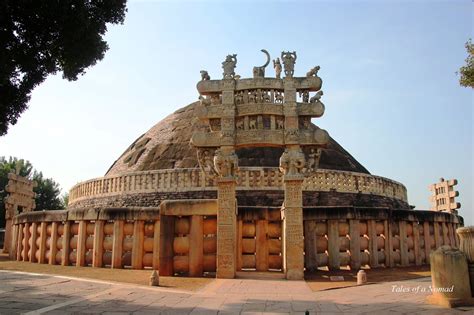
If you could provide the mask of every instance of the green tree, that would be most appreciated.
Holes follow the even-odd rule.
[[[38,185],[33,189],[36,194],[35,200],[36,206],[36,210],[53,210],[64,209],[62,201],[60,197],[60,189],[59,184],[50,178],[44,178],[42,172],[37,172],[35,171],[32,178]]]
[[[469,40],[465,45],[466,49],[468,53],[468,56],[465,61],[466,63],[465,65],[461,67],[459,71],[460,75],[460,84],[465,87],[469,87],[474,88],[474,45],[471,40],[470,38]]]
[[[33,189],[36,194],[35,202],[36,206],[36,210],[52,210],[63,209],[65,208],[64,199],[60,197],[60,191],[59,184],[50,178],[44,178],[42,173],[34,170],[31,163],[22,159],[18,159],[14,157],[10,157],[7,159],[4,157],[0,157],[0,227],[5,227],[5,213],[4,198],[9,194],[5,191],[5,187],[8,183],[8,173],[14,172],[18,169],[20,175],[36,181],[38,186]]]
[[[107,23],[116,24],[123,24],[126,11],[126,0],[0,0],[0,136],[6,134],[9,126],[16,123],[21,113],[27,109],[32,90],[46,79],[48,75],[62,72],[64,78],[68,80],[76,80],[78,76],[84,74],[87,68],[94,65],[103,58],[108,46],[103,37],[107,30]]]
[[[62,207],[63,209],[67,208],[69,201],[69,193],[65,192],[67,193],[64,193],[61,197]]]

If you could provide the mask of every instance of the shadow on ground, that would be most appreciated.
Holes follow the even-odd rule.
[[[332,271],[321,269],[316,270],[318,271],[305,272],[305,280],[313,291],[315,291],[355,286],[357,281],[357,274],[358,270],[342,270]],[[388,269],[384,268],[364,269],[367,275],[368,284],[378,283],[416,279],[424,277],[430,277],[430,266],[414,266],[412,267],[404,267],[397,268],[397,267]],[[344,281],[332,281],[330,277],[340,277],[344,277]]]

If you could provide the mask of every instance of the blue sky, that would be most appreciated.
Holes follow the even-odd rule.
[[[410,203],[421,209],[429,209],[429,185],[441,177],[458,179],[462,214],[468,224],[474,224],[473,205],[473,90],[460,87],[456,73],[466,57],[464,42],[473,36],[473,6],[471,1],[453,1],[318,1],[290,2],[271,1],[211,2],[187,2],[131,1],[124,26],[111,26],[106,36],[110,48],[104,59],[74,83],[62,80],[60,75],[51,77],[34,91],[29,108],[8,134],[0,139],[0,154],[27,158],[47,176],[52,177],[66,190],[79,181],[101,176],[130,143],[167,115],[197,99],[196,83],[200,79],[199,70],[206,69],[214,79],[222,76],[221,62],[227,54],[238,53],[237,73],[244,77],[251,77],[253,66],[263,64],[264,56],[259,49],[266,48],[274,58],[283,50],[297,51],[296,75],[302,76],[315,65],[321,65],[319,73],[323,80],[325,115],[312,121],[326,130],[373,174],[397,180],[406,185]],[[266,75],[273,75],[273,70],[269,67]]]

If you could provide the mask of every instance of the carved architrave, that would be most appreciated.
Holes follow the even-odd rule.
[[[320,117],[324,114],[325,108],[324,104],[321,102],[318,102],[314,103],[297,103],[298,114],[302,116],[319,117]]]
[[[223,114],[223,110],[222,106],[218,105],[207,105],[209,106],[204,106],[195,111],[196,116],[200,119],[206,120],[205,119],[217,118],[221,118]]]
[[[245,118],[243,117],[238,117],[237,119],[236,117],[235,124],[235,129],[238,130],[244,130],[245,128]]]
[[[231,79],[233,80],[222,80],[222,90],[234,90],[236,85],[235,80]]]
[[[282,106],[278,104],[267,104],[257,103],[255,104],[245,104],[239,105],[236,107],[238,116],[255,115],[261,114],[276,115],[283,115],[283,106]]]
[[[292,128],[290,129],[285,129],[285,143],[298,143],[299,141],[300,129],[296,128]]]
[[[324,130],[314,127],[311,123],[311,117],[320,117],[324,112],[324,105],[320,102],[322,81],[317,75],[319,67],[312,68],[304,78],[293,78],[296,58],[296,52],[282,52],[281,57],[286,77],[280,80],[281,64],[279,59],[273,61],[277,78],[264,78],[264,68],[270,59],[261,67],[254,67],[254,79],[243,79],[235,75],[236,55],[228,55],[222,64],[224,71],[224,80],[214,81],[204,78],[197,86],[204,104],[210,96],[211,102],[199,117],[209,120],[211,132],[194,132],[191,143],[198,147],[199,163],[204,172],[217,179],[218,195],[217,277],[233,277],[235,270],[235,198],[236,172],[238,168],[238,158],[235,152],[235,147],[267,146],[286,147],[280,159],[280,169],[284,175],[277,176],[279,181],[283,178],[285,186],[284,225],[285,247],[288,252],[285,256],[285,271],[288,279],[302,279],[304,269],[303,252],[302,185],[305,177],[314,174],[318,168],[321,151],[319,146],[327,144],[328,136]],[[302,103],[297,103],[297,92],[302,96]],[[248,173],[246,179],[249,183],[254,176]],[[213,162],[210,161],[211,151],[212,149]],[[217,119],[221,123],[217,127]],[[312,92],[318,92],[311,97]]]
[[[276,129],[281,130],[285,129],[285,120],[284,116],[277,116],[276,119]]]
[[[234,104],[234,92],[232,91],[223,91],[222,94],[222,104],[226,105],[233,104]]]
[[[299,129],[304,130],[308,130],[312,129],[311,121],[311,117],[309,116],[300,116],[299,119]]]
[[[296,102],[296,89],[285,89],[285,93],[284,98],[286,103]]]
[[[211,118],[213,119],[209,119],[209,124],[211,131],[220,131],[222,127],[221,123],[221,119],[219,118]]]
[[[9,181],[5,188],[9,195],[4,199],[6,212],[6,219],[9,219],[18,214],[20,209],[24,212],[32,211],[36,208],[35,199],[36,195],[33,190],[37,185],[37,183],[27,178],[21,176],[14,173],[9,173],[8,176]]]
[[[257,146],[263,143],[268,145],[283,146],[284,144],[284,134],[283,130],[260,130],[256,129],[254,130],[237,130],[236,135],[236,139],[235,144],[240,147],[251,146]]]
[[[329,136],[327,132],[323,129],[317,128],[318,129],[303,130],[299,130],[298,141],[301,145],[316,145],[323,146],[327,144],[329,140]]]
[[[221,133],[220,143],[221,145],[232,146],[235,144],[235,131],[233,130],[222,130]]]
[[[231,117],[223,117],[221,120],[221,126],[223,130],[230,130],[234,129],[234,118],[233,116]]]

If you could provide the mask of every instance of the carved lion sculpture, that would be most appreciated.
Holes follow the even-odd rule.
[[[320,70],[320,66],[317,66],[313,68],[308,72],[307,72],[306,76],[309,77],[315,76],[316,77],[319,70]]]
[[[324,94],[323,91],[318,91],[314,96],[310,98],[310,103],[314,103],[319,102],[322,95]]]
[[[201,80],[203,81],[208,80],[210,80],[210,77],[207,71],[203,70],[200,71],[201,76]]]

